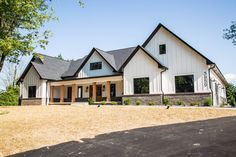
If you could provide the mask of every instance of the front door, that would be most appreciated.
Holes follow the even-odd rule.
[[[68,87],[67,94],[68,101],[71,101],[72,95],[72,87]]]
[[[102,85],[97,85],[96,88],[96,101],[102,101]]]

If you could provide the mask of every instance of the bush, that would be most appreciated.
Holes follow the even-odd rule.
[[[106,104],[106,101],[102,101],[101,104],[104,105]]]
[[[191,101],[190,106],[199,106],[201,104],[198,102],[192,102]]]
[[[227,102],[228,104],[234,107],[235,105],[236,107],[236,87],[232,84],[228,84],[226,87]]]
[[[118,103],[119,102],[112,101],[111,104],[113,105],[117,105]]]
[[[88,99],[88,104],[90,105],[94,104],[94,100],[91,98]]]
[[[127,99],[124,99],[124,104],[126,105],[130,105],[131,104],[131,100],[129,98],[125,98]]]
[[[19,87],[14,88],[13,86],[8,86],[10,87],[7,87],[6,91],[4,91],[0,92],[0,106],[15,106],[19,104]]]
[[[139,100],[136,100],[136,105],[141,105],[142,101],[141,103],[141,100],[137,99]]]
[[[170,101],[169,98],[164,98],[163,103],[164,105],[168,105]]]
[[[148,102],[148,105],[151,106],[155,105],[155,102]]]
[[[204,99],[203,105],[206,106],[212,106],[212,98],[210,97],[208,97]]]
[[[176,103],[176,105],[180,105],[178,106],[183,105],[184,105],[184,102],[181,100],[177,100]]]

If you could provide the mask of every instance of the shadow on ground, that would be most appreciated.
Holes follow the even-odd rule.
[[[232,157],[236,156],[236,117],[226,117],[210,120],[184,123],[161,126],[141,128],[99,135],[91,139],[82,139],[83,142],[72,141],[25,152],[13,155],[10,157],[58,157],[67,156],[110,157],[185,157],[189,156],[194,157]]]

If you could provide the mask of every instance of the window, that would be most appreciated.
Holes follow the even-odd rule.
[[[90,63],[90,70],[95,70],[102,69],[102,62],[93,62],[95,63]]]
[[[28,98],[35,98],[36,96],[36,86],[29,86],[28,89]]]
[[[135,78],[134,81],[134,94],[145,94],[149,93],[149,78]]]
[[[176,76],[175,79],[175,83],[176,93],[181,93],[194,92],[194,76],[192,75],[186,75],[184,76]]]
[[[111,84],[110,87],[110,95],[111,97],[115,97],[116,95],[116,84]]]
[[[160,46],[159,44],[159,53],[162,54],[166,54],[166,45],[165,44],[161,44]]]
[[[77,98],[82,98],[83,91],[83,87],[82,86],[78,86],[77,94]]]

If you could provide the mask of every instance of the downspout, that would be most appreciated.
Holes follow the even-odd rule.
[[[216,66],[214,63],[213,66],[212,66],[208,69],[209,77],[209,86],[211,93],[212,104],[211,104],[213,107],[213,99],[214,99],[213,95],[213,91],[211,83],[211,76],[210,71],[216,67]]]
[[[165,69],[161,71],[160,74],[161,75],[160,80],[160,84],[161,94],[162,92],[161,97],[161,103],[163,106],[164,98],[164,92],[162,88],[162,73],[166,71],[167,69],[168,68],[163,68]]]

